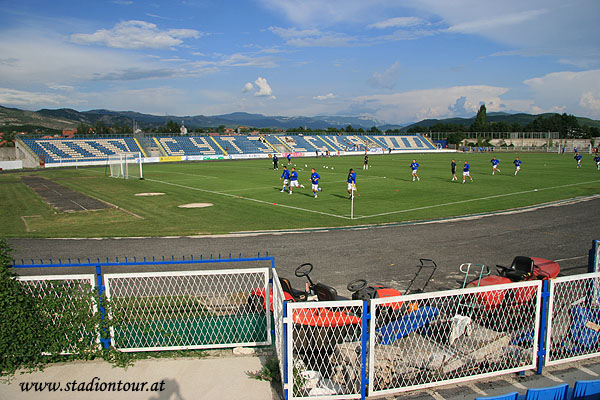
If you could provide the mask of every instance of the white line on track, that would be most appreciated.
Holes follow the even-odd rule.
[[[479,395],[485,396],[489,395],[484,391],[476,386],[474,383],[470,382],[465,385]]]
[[[543,375],[553,381],[559,383],[563,383],[564,381],[564,380],[558,377],[557,377],[546,371],[545,371]]]
[[[503,381],[504,380],[509,383],[513,386],[517,388],[522,390],[527,389],[527,387],[514,379],[510,377],[503,377]]]
[[[579,256],[567,258],[560,259],[554,260],[554,262],[558,262],[574,260],[583,258],[587,258],[589,256],[585,255],[583,256]]]
[[[369,218],[387,215],[403,213],[428,209],[472,202],[510,196],[532,193],[545,190],[549,190],[580,185],[600,182],[595,180],[593,181],[582,182],[576,183],[556,186],[537,189],[530,190],[496,195],[457,201],[453,202],[432,205],[403,210],[394,211],[377,214],[354,217],[357,219]]]
[[[585,373],[591,376],[600,376],[599,374],[583,366],[578,366],[576,368]]]
[[[154,182],[183,188],[198,191],[234,198],[238,198],[263,204],[273,205],[307,212],[339,218],[348,220],[352,219],[350,217],[313,210],[292,206],[260,200],[228,193],[214,191],[210,190],[202,189],[180,184],[162,181],[149,178],[145,180]]]

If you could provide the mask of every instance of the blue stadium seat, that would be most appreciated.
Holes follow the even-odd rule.
[[[568,388],[568,384],[564,383],[556,386],[541,388],[527,389],[526,400],[566,400]]]
[[[60,138],[54,139],[30,139],[26,138],[22,141],[37,155],[44,158],[45,163],[53,163],[83,161],[101,161],[106,160],[108,155],[115,154],[121,152],[142,152],[136,141],[131,137],[124,138],[112,138],[88,139],[84,138],[72,139],[64,139]]]
[[[511,392],[506,394],[502,395],[487,397],[479,397],[474,400],[517,400],[518,396],[518,392]]]
[[[591,400],[600,399],[600,379],[596,380],[576,381],[573,391],[572,400]]]

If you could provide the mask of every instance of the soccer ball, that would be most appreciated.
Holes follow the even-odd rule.
[[[307,164],[305,164],[305,169],[307,166]]]
[[[334,168],[335,167],[330,168],[333,170]]]

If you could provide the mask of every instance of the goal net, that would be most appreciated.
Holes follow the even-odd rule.
[[[141,159],[141,154],[138,152],[128,152],[124,153],[118,153],[107,156],[107,175],[114,178],[129,179],[143,179],[143,171]]]

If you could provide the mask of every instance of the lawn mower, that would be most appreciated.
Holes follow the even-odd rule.
[[[468,283],[466,287],[482,287],[517,282],[523,282],[537,280],[545,280],[554,278],[560,273],[560,267],[558,263],[548,260],[534,257],[516,256],[510,266],[497,265],[497,275],[488,274]],[[516,308],[528,304],[535,294],[535,288],[531,287],[512,289],[511,290],[489,291],[477,294],[476,298],[476,303],[485,310],[488,311],[499,309]]]

